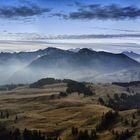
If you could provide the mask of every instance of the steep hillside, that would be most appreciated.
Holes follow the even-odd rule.
[[[122,53],[133,59],[139,62],[140,62],[140,54],[135,53],[131,51],[129,52],[130,51],[126,51]]]

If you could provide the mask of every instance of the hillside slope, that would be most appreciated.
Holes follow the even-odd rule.
[[[48,135],[53,136],[57,135],[63,140],[76,140],[77,135],[73,135],[72,130],[73,127],[77,128],[79,132],[86,130],[90,134],[91,130],[96,130],[96,139],[105,140],[121,140],[119,139],[115,139],[116,137],[119,138],[120,136],[123,138],[121,134],[122,132],[127,130],[133,134],[126,136],[133,140],[137,140],[139,135],[140,118],[139,111],[134,108],[130,110],[118,111],[118,115],[116,117],[112,114],[109,118],[109,123],[106,118],[107,124],[102,130],[97,129],[97,126],[103,122],[102,117],[103,119],[106,113],[110,116],[108,112],[112,110],[114,112],[110,107],[107,107],[99,102],[99,98],[101,98],[107,102],[108,98],[112,99],[117,96],[115,94],[121,95],[123,92],[127,95],[132,95],[131,91],[138,92],[136,93],[140,94],[140,89],[139,85],[136,86],[131,84],[130,86],[123,87],[117,85],[107,84],[98,84],[86,83],[92,90],[95,94],[91,96],[86,96],[82,93],[73,92],[66,96],[62,96],[62,92],[66,93],[67,88],[68,88],[66,83],[59,83],[59,79],[58,81],[52,81],[57,83],[54,84],[50,83],[41,87],[37,88],[30,88],[27,84],[26,86],[18,87],[12,90],[6,91],[0,91],[0,100],[1,104],[0,107],[0,111],[3,115],[0,118],[0,123],[2,123],[9,129],[19,128],[22,132],[26,128],[30,130],[39,130],[44,133]],[[35,83],[38,84],[42,83],[42,79]],[[5,114],[8,112],[9,116],[5,118]],[[129,87],[129,91],[126,89]],[[114,134],[118,132],[118,135]]]
[[[135,53],[131,51],[129,52],[130,51],[126,51],[122,53],[133,59],[139,62],[140,62],[140,54]]]

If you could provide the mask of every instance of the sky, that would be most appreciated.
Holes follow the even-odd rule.
[[[140,53],[140,1],[138,0],[74,0],[0,0],[0,51],[22,51],[38,49],[48,47],[57,47],[66,49],[70,48],[83,47],[90,47],[96,50],[101,50],[114,52],[129,51],[134,51]]]

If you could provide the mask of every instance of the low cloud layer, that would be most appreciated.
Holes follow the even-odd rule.
[[[139,40],[140,36],[140,32],[133,33],[132,31],[132,33],[116,34],[89,34],[73,35],[75,34],[71,35],[65,35],[67,34],[61,35],[50,35],[52,36],[36,33],[11,33],[5,32],[7,33],[0,34],[0,41],[4,40],[8,40],[23,41],[27,40],[30,41],[37,41],[41,40],[39,41],[50,40],[57,40],[62,39],[60,40],[67,39],[76,39],[74,40],[79,39],[103,39],[120,38],[129,38],[133,39],[138,38]],[[119,29],[109,29],[111,30],[119,30]],[[122,31],[126,32],[127,30],[123,30],[120,29]],[[110,28],[102,28],[104,29],[108,29]],[[132,30],[128,30],[129,31],[127,32],[131,31]]]
[[[44,13],[49,12],[52,10],[48,8],[43,8],[39,7],[36,5],[31,5],[29,6],[20,6],[16,7],[12,6],[0,7],[0,18],[11,18],[24,17],[28,17],[42,15]]]
[[[97,34],[88,34],[90,35],[86,34],[88,35],[61,35],[48,37],[44,38],[46,39],[100,39],[105,38],[103,39],[108,38],[123,38],[121,37],[125,38],[128,37],[135,38],[139,38],[140,36],[140,34],[102,34],[104,35],[100,34],[99,35]]]
[[[123,6],[112,4],[114,5],[103,6],[99,4],[97,4],[85,5],[80,3],[76,3],[77,10],[75,11],[73,11],[66,15],[59,13],[60,14],[56,14],[53,16],[58,16],[66,19],[79,20],[90,20],[94,19],[105,20],[111,19],[109,20],[116,20],[131,19],[135,19],[140,17],[140,8],[133,6]]]

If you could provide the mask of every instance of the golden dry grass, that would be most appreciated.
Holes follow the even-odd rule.
[[[10,117],[7,119],[0,119],[0,121],[5,123],[9,127],[14,127],[22,129],[27,128],[32,130],[37,129],[46,132],[60,132],[62,140],[69,140],[73,140],[70,136],[71,126],[75,126],[82,130],[86,129],[91,130],[89,129],[94,129],[96,125],[99,121],[102,114],[110,110],[111,109],[106,107],[98,104],[97,100],[99,96],[106,96],[107,94],[111,95],[115,93],[120,93],[125,91],[125,89],[117,86],[109,85],[101,85],[97,84],[92,86],[95,91],[97,95],[90,97],[86,97],[86,98],[81,95],[79,97],[77,93],[75,93],[64,98],[54,99],[49,99],[50,95],[55,95],[62,91],[66,91],[66,84],[56,84],[52,85],[46,86],[40,89],[31,89],[27,86],[17,88],[11,91],[0,92],[0,111],[8,110],[10,113]],[[104,140],[111,140],[112,136],[109,131],[105,131],[99,135],[99,139]],[[131,110],[133,111],[120,112],[121,116],[124,118],[129,116],[131,119],[132,113],[136,110]],[[115,126],[116,129],[120,128],[124,130],[124,126],[118,122]],[[16,114],[19,120],[15,121]]]

